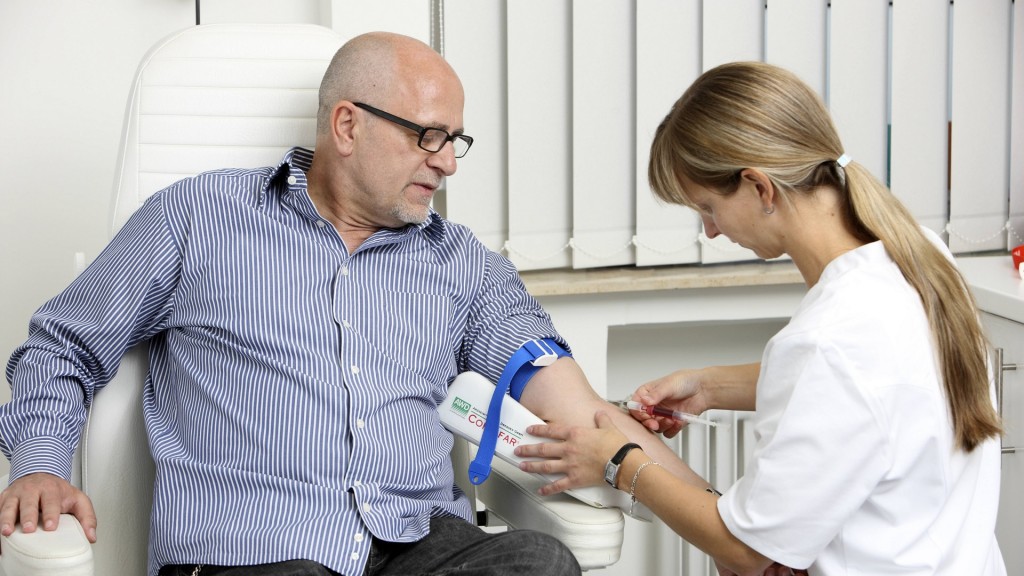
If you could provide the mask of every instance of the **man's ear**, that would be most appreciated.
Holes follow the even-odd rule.
[[[740,174],[742,181],[752,184],[762,205],[765,210],[772,210],[777,199],[775,186],[771,179],[762,171],[755,168],[745,168]]]
[[[346,156],[351,154],[354,148],[354,144],[355,136],[357,132],[355,108],[351,102],[343,100],[336,103],[331,113],[331,139],[340,155]]]

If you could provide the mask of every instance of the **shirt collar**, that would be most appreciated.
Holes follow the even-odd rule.
[[[260,203],[262,204],[267,194],[276,182],[281,181],[286,183],[285,195],[302,193],[308,196],[306,173],[311,169],[314,152],[301,147],[293,147],[288,151],[265,184],[261,194]],[[394,232],[412,234],[420,231],[429,243],[435,246],[439,246],[443,243],[446,233],[447,221],[431,208],[427,218],[424,222],[414,225],[409,225],[400,229],[390,230]]]

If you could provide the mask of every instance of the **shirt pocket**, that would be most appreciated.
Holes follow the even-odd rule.
[[[360,331],[369,338],[378,350],[401,366],[431,381],[443,380],[455,361],[453,338],[450,330],[452,303],[447,296],[436,294],[392,291],[382,290],[372,296],[373,303],[369,308],[371,312]]]

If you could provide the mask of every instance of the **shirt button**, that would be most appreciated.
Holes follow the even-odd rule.
[[[340,270],[340,274],[343,276],[348,276],[349,274],[349,270],[346,266],[342,266]]]
[[[364,512],[368,513],[371,512],[371,507],[368,503],[364,503],[363,508]]]
[[[287,179],[288,184],[291,185],[295,185],[297,182],[297,178],[294,176],[289,176]]]
[[[358,533],[353,536],[354,541],[358,543],[363,541],[365,539],[364,538],[363,534],[359,533]]]
[[[350,367],[350,369],[352,374],[358,374],[360,371],[359,367],[354,365]]]
[[[322,220],[318,221],[317,220],[316,225],[320,228],[325,228],[326,226],[326,222]]]
[[[351,324],[346,320],[343,320],[345,321],[342,321],[342,325],[346,328],[351,328]]]
[[[362,419],[358,419],[356,422],[357,428],[361,429],[365,427],[365,421]]]
[[[354,481],[353,485],[357,487],[358,487],[362,485],[360,481],[356,480],[358,481]]]
[[[351,555],[351,559],[354,560],[358,560],[359,558],[359,553],[357,552],[353,552]]]

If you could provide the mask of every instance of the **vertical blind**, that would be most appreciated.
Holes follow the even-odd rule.
[[[1010,188],[1008,238],[1010,246],[1024,245],[1024,3],[1015,1],[1012,16],[1013,43],[1011,59],[1012,71],[1011,98]]]
[[[955,253],[987,251],[1024,244],[1024,8],[1010,0],[950,3],[919,0],[631,0],[446,0],[442,5],[444,55],[461,75],[467,94],[465,124],[476,143],[446,187],[444,206],[448,218],[469,225],[489,247],[505,252],[522,270],[728,262],[756,257],[723,237],[708,241],[694,212],[654,200],[646,179],[648,150],[655,128],[676,98],[702,72],[730,60],[761,60],[791,69],[822,95],[832,113],[847,153],[889,185],[922,224],[944,234]]]

